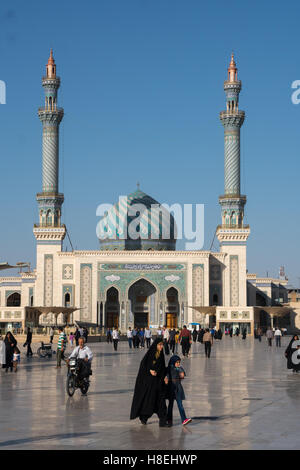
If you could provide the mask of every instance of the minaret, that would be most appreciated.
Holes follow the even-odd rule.
[[[237,69],[233,54],[232,55],[228,70],[228,77],[224,84],[224,89],[226,96],[226,111],[220,112],[220,119],[224,127],[224,183],[224,195],[219,198],[222,209],[222,226],[238,227],[242,227],[244,223],[244,206],[246,202],[246,196],[240,195],[240,129],[243,124],[245,117],[245,112],[239,110],[239,94],[242,86],[241,82],[237,77]]]
[[[60,78],[56,76],[56,67],[51,48],[50,55],[46,68],[46,74],[42,79],[42,84],[45,94],[45,102],[43,107],[38,109],[38,114],[43,126],[42,151],[42,192],[37,194],[37,200],[39,207],[39,223],[34,226],[34,234],[37,240],[53,240],[56,244],[61,243],[64,238],[66,229],[61,223],[61,207],[64,200],[64,195],[59,192],[59,126],[64,114],[64,109],[57,106],[57,92],[60,85]]]
[[[226,111],[220,112],[220,119],[224,127],[224,195],[219,197],[219,202],[221,206],[222,216],[222,224],[218,226],[216,234],[220,243],[220,251],[228,253],[230,261],[235,268],[240,281],[240,288],[234,290],[239,292],[234,301],[228,299],[227,305],[247,305],[246,296],[246,244],[250,231],[249,226],[244,224],[244,207],[246,203],[246,195],[241,195],[240,180],[240,129],[243,124],[246,112],[239,110],[239,95],[242,85],[237,75],[237,69],[233,54],[229,65],[227,79],[224,83],[224,89],[226,96]],[[231,263],[230,265],[230,279],[227,280],[232,288],[232,279],[236,277],[231,273]]]

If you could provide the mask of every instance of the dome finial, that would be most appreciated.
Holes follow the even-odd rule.
[[[55,61],[53,57],[53,49],[51,48],[50,50],[50,54],[47,65],[46,66],[46,74],[47,78],[56,78],[56,68]]]
[[[138,191],[140,188],[140,184],[141,183],[137,182],[137,187]]]
[[[234,54],[232,50],[231,56],[231,60],[228,69],[228,81],[229,81],[233,82],[237,80],[237,70],[236,64],[234,58]]]

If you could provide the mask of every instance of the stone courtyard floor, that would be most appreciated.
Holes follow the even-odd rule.
[[[224,338],[220,341],[215,342],[211,358],[205,359],[203,345],[198,343],[193,346],[191,358],[182,360],[187,374],[184,384],[187,399],[184,403],[187,415],[193,418],[193,422],[184,429],[181,425],[176,403],[174,407],[174,424],[172,428],[159,428],[156,415],[151,418],[147,426],[143,426],[137,421],[129,421],[129,415],[135,380],[140,361],[146,350],[129,350],[126,342],[120,342],[118,352],[114,352],[112,346],[105,343],[90,343],[95,356],[93,363],[93,373],[90,390],[86,398],[77,390],[73,398],[69,398],[65,391],[66,367],[55,370],[55,359],[39,359],[36,355],[31,359],[22,356],[21,364],[18,373],[0,372],[0,449],[133,449],[178,449],[300,449],[300,374],[293,374],[286,369],[284,350],[290,338],[284,338],[282,348],[268,348],[265,337],[261,343],[249,337],[244,341],[240,338]]]

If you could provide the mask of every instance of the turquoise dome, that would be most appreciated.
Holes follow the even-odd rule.
[[[139,189],[125,197],[121,198],[103,217],[99,223],[97,232],[100,242],[100,250],[175,250],[176,246],[176,241],[174,236],[175,230],[175,223],[173,215],[169,212],[157,201]],[[132,207],[138,204],[143,206],[138,207]]]

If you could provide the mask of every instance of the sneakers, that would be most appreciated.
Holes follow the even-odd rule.
[[[184,426],[191,422],[193,420],[190,418],[188,418],[186,419],[182,422],[183,427]]]

